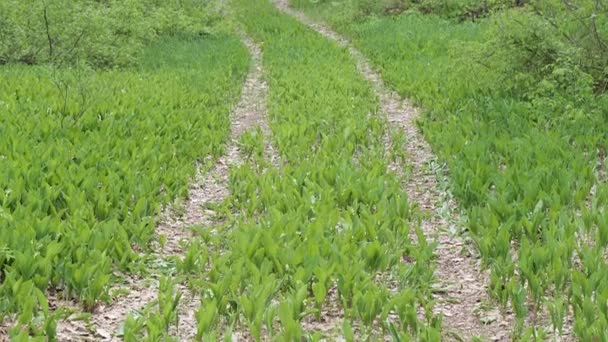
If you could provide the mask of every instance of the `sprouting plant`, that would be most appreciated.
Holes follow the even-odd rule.
[[[208,261],[208,255],[207,251],[203,246],[201,242],[197,240],[190,241],[190,242],[185,254],[182,258],[178,259],[176,264],[178,272],[181,272],[186,274],[199,273],[204,271]]]
[[[314,273],[317,280],[311,286],[315,301],[316,313],[316,318],[319,319],[320,318],[322,305],[324,304],[329,288],[331,280],[331,277],[334,271],[334,267],[333,265],[330,267],[319,267],[315,269]]]
[[[258,125],[256,128],[247,131],[241,135],[239,144],[246,159],[252,159],[258,163],[263,161],[265,141],[264,143],[264,136],[260,127]]]
[[[122,326],[120,334],[125,342],[133,342],[141,340],[141,335],[144,330],[146,322],[143,316],[128,314]]]
[[[217,300],[210,300],[201,303],[201,307],[197,311],[195,315],[197,323],[197,329],[196,338],[202,341],[204,337],[208,337],[210,333],[212,333],[214,327],[217,322],[218,314]]]
[[[238,301],[249,328],[253,336],[257,341],[261,340],[261,330],[264,322],[265,312],[268,307],[270,300],[274,294],[277,288],[277,282],[271,275],[261,283],[252,286],[247,293],[240,297]]]
[[[174,281],[164,277],[161,277],[159,284],[158,299],[158,314],[157,318],[164,333],[167,333],[171,325],[179,325],[178,306],[180,302],[182,295],[181,291],[176,291]]]

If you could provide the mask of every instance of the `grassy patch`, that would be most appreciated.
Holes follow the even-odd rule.
[[[201,289],[202,303],[199,315],[199,336],[212,340],[219,332],[244,331],[258,341],[264,336],[274,340],[294,340],[356,335],[361,338],[383,338],[391,333],[404,337],[417,336],[423,339],[437,339],[440,324],[429,310],[432,306],[430,290],[433,280],[432,246],[422,236],[415,246],[409,239],[419,229],[413,222],[413,211],[401,186],[400,179],[386,169],[389,161],[384,156],[383,137],[389,126],[375,114],[378,104],[371,88],[358,72],[348,52],[275,9],[268,1],[234,1],[240,22],[263,48],[263,62],[269,87],[268,109],[273,142],[280,152],[281,166],[260,170],[253,161],[232,169],[230,180],[231,196],[226,203],[237,214],[210,240],[209,269],[191,280],[197,289]],[[327,325],[333,331],[323,332],[319,325]],[[423,319],[418,316],[419,309],[427,314]],[[243,144],[256,144],[244,138]]]
[[[152,45],[145,51],[142,66],[136,69],[96,72],[86,69],[57,69],[8,65],[0,69],[0,187],[0,302],[0,318],[8,312],[17,312],[19,324],[29,325],[34,334],[53,335],[53,318],[47,307],[44,291],[49,287],[76,298],[89,310],[105,297],[113,268],[128,269],[136,256],[132,249],[135,244],[145,247],[153,236],[155,220],[161,205],[188,193],[188,183],[195,171],[195,163],[208,155],[219,156],[229,132],[228,112],[238,93],[248,65],[246,48],[233,36],[193,40],[168,39]]]
[[[315,8],[310,13],[329,21],[339,30],[349,35],[381,72],[386,81],[404,96],[411,97],[425,109],[421,127],[437,154],[449,165],[452,190],[468,214],[468,227],[491,273],[490,291],[502,304],[511,303],[519,320],[517,336],[544,334],[539,321],[524,331],[523,318],[543,308],[549,311],[555,329],[560,330],[569,304],[573,307],[576,335],[583,340],[605,336],[608,326],[604,302],[608,289],[604,280],[608,273],[608,266],[603,256],[606,248],[606,196],[608,189],[603,178],[606,133],[607,97],[592,94],[589,80],[575,66],[563,60],[545,69],[541,78],[520,67],[517,62],[519,51],[488,50],[487,42],[495,38],[495,19],[459,24],[436,17],[410,13],[394,18],[373,18],[349,25],[338,25],[330,11]]]

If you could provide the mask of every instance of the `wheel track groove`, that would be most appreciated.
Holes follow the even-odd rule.
[[[296,18],[302,23],[327,38],[334,41],[341,47],[348,49],[360,73],[375,88],[381,107],[381,114],[385,116],[390,125],[404,131],[407,137],[406,151],[412,166],[411,174],[405,187],[409,199],[427,214],[421,217],[420,226],[426,237],[437,240],[436,257],[437,268],[435,273],[437,278],[437,288],[433,297],[437,301],[435,312],[443,315],[443,335],[447,339],[454,335],[467,340],[478,335],[486,340],[500,341],[509,339],[513,323],[513,314],[500,314],[497,308],[485,313],[480,311],[485,301],[490,302],[488,292],[489,275],[487,271],[482,271],[477,257],[469,252],[469,246],[462,237],[450,233],[449,225],[459,221],[456,203],[451,195],[440,190],[437,177],[430,165],[436,165],[437,158],[431,148],[417,128],[416,123],[419,111],[396,93],[388,88],[363,54],[348,40],[321,23],[314,21],[303,13],[290,7],[288,0],[273,0],[278,9]],[[444,206],[449,210],[448,218],[439,214]],[[403,174],[405,170],[394,170]]]
[[[186,228],[193,225],[209,226],[214,223],[215,212],[204,208],[210,204],[223,202],[229,195],[228,180],[230,168],[242,164],[244,159],[239,148],[239,139],[247,130],[259,127],[264,135],[264,157],[276,166],[279,161],[278,153],[270,141],[271,132],[266,118],[266,101],[268,88],[263,76],[261,48],[249,37],[240,31],[241,40],[250,53],[251,63],[250,70],[243,84],[240,99],[230,114],[231,131],[226,148],[226,153],[219,158],[212,169],[204,175],[199,171],[190,187],[189,196],[179,211],[182,215],[177,214],[176,205],[168,205],[160,215],[160,221],[155,230],[156,237],[164,236],[165,241],[162,247],[156,241],[151,254],[153,259],[160,262],[172,257],[182,257],[185,252],[184,245],[195,236]],[[128,294],[117,299],[109,305],[99,305],[93,313],[90,322],[93,327],[87,327],[85,323],[71,317],[58,323],[57,336],[60,341],[121,341],[115,336],[128,314],[144,308],[156,299],[159,285],[158,274],[152,274],[151,278],[142,278],[135,276],[128,276]],[[197,327],[195,313],[200,304],[199,297],[182,284],[178,284],[178,290],[183,294],[178,308],[179,326],[171,329],[170,334],[180,341],[191,340],[195,337]],[[56,305],[78,309],[75,303],[57,300]]]

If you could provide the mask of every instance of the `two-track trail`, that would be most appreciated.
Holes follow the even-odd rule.
[[[385,86],[380,75],[374,71],[367,59],[346,39],[333,31],[325,25],[314,21],[301,12],[290,7],[287,0],[275,0],[275,5],[281,10],[291,15],[307,26],[349,50],[360,72],[374,87],[379,98],[382,112],[392,126],[402,129],[407,137],[406,149],[412,166],[412,172],[405,189],[411,202],[417,204],[420,209],[427,214],[420,220],[421,227],[427,238],[435,239],[438,244],[435,252],[437,267],[435,272],[437,283],[434,297],[437,301],[434,311],[443,315],[443,334],[446,339],[452,338],[468,340],[477,335],[485,340],[508,340],[512,326],[513,318],[509,315],[501,315],[496,308],[485,309],[487,294],[488,274],[480,269],[478,258],[470,254],[467,244],[462,237],[450,233],[449,228],[450,222],[457,222],[456,204],[450,197],[441,193],[436,174],[430,166],[436,159],[431,148],[417,128],[416,123],[418,111],[405,100]],[[449,219],[438,213],[446,206],[449,210]]]
[[[226,199],[229,194],[228,181],[230,167],[241,165],[245,160],[239,148],[239,137],[248,130],[259,127],[264,134],[265,142],[265,158],[276,164],[278,154],[268,142],[270,131],[266,118],[266,106],[267,86],[264,80],[261,62],[261,49],[247,36],[241,34],[242,40],[250,52],[251,60],[250,70],[242,88],[240,100],[231,113],[231,134],[226,147],[226,153],[220,157],[212,169],[204,175],[199,172],[191,185],[188,198],[182,205],[178,215],[175,209],[170,206],[164,210],[155,231],[156,237],[165,240],[162,246],[156,243],[149,257],[155,265],[151,265],[150,275],[144,278],[129,275],[126,280],[127,284],[114,288],[126,294],[107,305],[99,305],[92,314],[88,324],[73,317],[58,323],[58,340],[63,341],[119,341],[121,327],[128,315],[136,312],[154,303],[158,295],[160,273],[154,268],[162,268],[173,257],[181,258],[185,253],[185,245],[196,236],[189,228],[194,225],[207,226],[214,224],[215,213],[207,208],[211,204],[219,203]],[[192,340],[196,336],[197,324],[194,314],[200,305],[199,296],[180,283],[177,289],[182,295],[178,309],[179,326],[171,328],[170,334],[180,341]]]

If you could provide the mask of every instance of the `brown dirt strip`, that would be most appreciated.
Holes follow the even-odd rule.
[[[312,29],[348,49],[361,73],[374,87],[378,95],[383,113],[387,118],[390,124],[403,130],[407,136],[406,148],[412,165],[412,173],[407,183],[406,189],[409,199],[427,214],[422,218],[421,227],[426,236],[437,241],[436,257],[437,267],[436,274],[437,282],[435,298],[437,302],[435,312],[443,315],[444,336],[446,340],[462,338],[466,341],[477,335],[485,340],[501,341],[509,339],[514,319],[510,313],[502,314],[497,308],[487,305],[490,301],[487,290],[488,274],[481,270],[478,258],[470,252],[469,244],[461,237],[449,232],[450,224],[459,220],[457,213],[457,205],[449,194],[442,193],[438,186],[437,176],[430,166],[436,163],[436,157],[416,126],[418,110],[385,86],[381,77],[371,66],[364,56],[346,39],[333,31],[323,24],[313,21],[300,11],[295,10],[289,6],[288,0],[273,0],[279,9],[293,16]],[[442,207],[447,207],[450,214],[448,220],[440,214]]]
[[[251,69],[243,85],[240,102],[236,106],[231,114],[232,128],[226,154],[219,158],[213,169],[204,176],[199,173],[191,186],[188,200],[181,206],[170,206],[164,210],[155,232],[157,237],[164,236],[165,242],[162,248],[159,243],[154,246],[155,251],[151,255],[154,260],[161,262],[175,256],[180,257],[184,252],[183,244],[194,238],[194,234],[186,228],[196,225],[209,226],[213,224],[215,213],[204,208],[209,204],[222,202],[229,194],[228,185],[229,168],[244,163],[238,145],[239,137],[249,129],[259,126],[264,134],[267,143],[269,140],[270,130],[266,121],[266,104],[267,86],[263,78],[263,72],[261,64],[261,50],[249,37],[242,35],[243,42],[249,50],[252,61]],[[116,288],[128,292],[125,296],[117,298],[109,305],[99,305],[93,313],[89,325],[72,317],[58,323],[58,340],[63,341],[116,341],[120,340],[116,335],[128,314],[142,309],[156,300],[159,286],[157,277],[153,275],[152,279],[144,279],[131,276],[127,279],[128,285]],[[178,290],[183,294],[179,309],[179,326],[172,330],[170,334],[182,341],[192,340],[196,333],[195,312],[200,304],[198,296],[180,283]],[[278,163],[278,154],[268,142],[265,148],[266,157],[274,164]],[[75,303],[61,303],[61,305],[75,307]],[[176,211],[184,213],[179,216]]]

